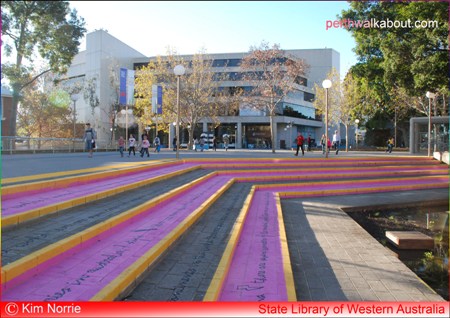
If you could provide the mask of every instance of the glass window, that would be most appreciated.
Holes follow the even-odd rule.
[[[225,67],[226,63],[227,60],[225,59],[215,59],[217,60],[213,60],[212,65],[212,67]]]
[[[315,97],[315,95],[311,93],[305,92],[304,93],[304,101],[313,102]]]

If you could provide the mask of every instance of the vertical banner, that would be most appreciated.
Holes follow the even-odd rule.
[[[157,90],[158,86],[156,85],[152,85],[152,96],[151,100],[152,104],[152,112],[153,114],[157,113]]]
[[[133,70],[127,70],[127,86],[126,84],[127,92],[127,105],[134,105],[135,99],[134,101],[134,96],[135,76],[135,71]]]
[[[162,86],[158,86],[157,89],[157,114],[162,114],[162,101],[163,95]]]
[[[163,93],[162,86],[154,85],[152,85],[152,100],[151,98],[152,104],[152,113],[155,114],[162,114],[162,105]]]
[[[123,68],[121,68],[120,71],[120,80],[119,93],[120,91],[119,100],[119,104],[124,105],[128,104],[127,103],[127,89],[126,91],[127,85],[127,69]]]

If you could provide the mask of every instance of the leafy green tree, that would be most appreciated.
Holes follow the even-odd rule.
[[[84,19],[77,16],[77,10],[70,10],[68,1],[1,1],[2,19],[2,50],[8,58],[15,55],[15,61],[2,63],[2,73],[9,81],[13,92],[12,115],[10,119],[10,128],[9,135],[16,135],[17,109],[22,90],[47,72],[60,73],[65,73],[78,49],[81,40],[86,32]],[[36,53],[48,64],[48,69],[44,70],[39,74],[31,76],[35,61],[34,60]]]
[[[409,96],[422,98],[428,90],[448,96],[448,56],[449,52],[448,43],[448,14],[449,6],[448,2],[388,1],[367,1],[361,2],[355,1],[350,3],[350,9],[342,11],[340,18],[345,21],[379,21],[369,27],[348,27],[356,42],[355,52],[358,57],[358,63],[351,69],[355,76],[363,78],[370,87],[366,87],[366,91],[370,91],[372,98],[376,101],[373,105],[378,111],[382,108],[390,108],[398,106],[392,102],[397,90],[401,90]],[[380,26],[381,21],[385,21],[385,27]],[[439,98],[443,101],[447,98]]]
[[[271,139],[272,151],[274,154],[276,149],[274,131],[275,133],[274,118],[283,100],[292,92],[298,89],[302,82],[302,78],[308,69],[308,65],[302,60],[288,55],[285,51],[281,50],[278,44],[270,46],[269,43],[263,41],[259,47],[251,47],[249,53],[243,58],[241,66],[244,75],[243,80],[249,83],[253,87],[245,100],[246,103],[254,108],[268,113],[270,120]]]

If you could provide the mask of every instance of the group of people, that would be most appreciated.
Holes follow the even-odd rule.
[[[136,150],[140,148],[140,156],[143,157],[146,155],[150,157],[149,149],[151,145],[148,137],[147,133],[143,133],[141,137],[141,142],[139,145],[133,134],[130,134],[128,141],[128,157],[130,157],[132,152],[134,157],[136,155]],[[124,156],[125,146],[125,141],[123,136],[119,136],[118,143],[119,151],[122,157]],[[155,148],[154,152],[160,153],[161,144],[160,139],[157,135],[153,141]]]
[[[326,151],[330,152],[332,146],[334,148],[336,155],[339,153],[340,141],[340,136],[337,130],[336,130],[333,136],[333,141],[332,143],[328,137],[327,141],[326,138],[325,134],[323,134],[320,141],[322,149],[322,153],[325,154]],[[305,139],[302,134],[303,133],[299,132],[297,137],[296,140],[297,149],[296,150],[295,156],[298,156],[300,149],[302,153],[302,156],[304,156],[304,149]],[[311,151],[312,147],[312,140],[310,135],[309,135],[306,141],[307,145],[307,151]]]
[[[336,130],[332,138],[332,142],[323,134],[320,141],[323,155],[326,151],[329,152],[333,146],[337,156],[339,152],[340,142],[340,136],[338,131]],[[90,123],[87,123],[84,135],[85,144],[85,148],[88,153],[88,157],[92,157],[93,151],[95,148],[96,133],[94,129],[90,127]],[[140,152],[141,158],[145,155],[149,156],[150,141],[146,132],[144,132],[141,137]],[[132,152],[135,157],[136,154],[136,149],[139,145],[132,133],[128,140],[128,157],[130,157]],[[297,146],[295,156],[298,156],[300,149],[304,157],[304,149],[305,139],[300,131],[295,141]],[[206,141],[206,137],[202,135],[199,140],[195,137],[194,142],[194,148],[197,152],[197,145],[203,152]],[[121,157],[124,157],[125,145],[125,141],[122,135],[118,140],[118,146]],[[394,146],[394,138],[390,137],[387,142],[387,146],[386,153],[391,153]],[[160,138],[156,136],[153,141],[155,148],[154,152],[160,152],[161,144]],[[226,133],[223,137],[224,148],[227,152],[229,143],[229,137]],[[306,141],[307,147],[308,145],[307,151],[311,151],[312,145],[312,140],[310,134]],[[215,135],[212,140],[212,147],[215,152],[217,149],[217,139]],[[174,152],[177,148],[177,138],[174,136],[172,143]]]

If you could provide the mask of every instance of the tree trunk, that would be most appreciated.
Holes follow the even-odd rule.
[[[271,113],[270,116],[270,125],[271,137],[271,141],[272,153],[275,153],[275,144],[276,142],[274,136],[275,138],[274,129],[275,129],[274,124],[274,114]]]
[[[348,124],[344,124],[344,125],[346,129],[346,152],[348,152]]]

